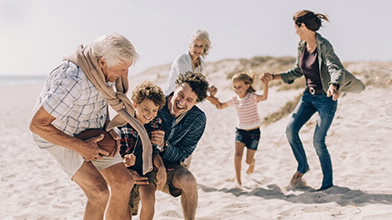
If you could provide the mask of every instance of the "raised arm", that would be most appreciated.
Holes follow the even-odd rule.
[[[218,98],[216,97],[215,96],[217,92],[217,88],[215,86],[211,86],[208,91],[209,91],[209,95],[210,94],[206,99],[216,106],[217,109],[222,109],[228,107],[230,106],[226,103],[224,103],[220,102]]]
[[[265,77],[261,76],[260,79],[263,83],[263,95],[257,95],[257,102],[264,101],[268,99],[269,84],[269,80],[264,78]]]

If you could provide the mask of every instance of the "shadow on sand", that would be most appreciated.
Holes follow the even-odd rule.
[[[235,197],[244,196],[254,196],[261,197],[265,199],[279,199],[294,203],[302,203],[306,204],[319,203],[326,203],[335,202],[341,206],[352,205],[361,206],[369,204],[392,204],[392,194],[371,194],[358,190],[353,190],[349,188],[345,187],[335,186],[323,191],[317,191],[310,187],[304,187],[300,189],[295,189],[296,192],[300,191],[304,192],[298,195],[292,194],[293,191],[289,191],[284,194],[279,186],[274,184],[268,185],[268,189],[260,188],[262,187],[256,188],[250,191],[245,191],[240,188],[223,188],[219,189],[211,187],[206,186],[199,184],[199,188],[205,192],[217,192],[232,193]]]

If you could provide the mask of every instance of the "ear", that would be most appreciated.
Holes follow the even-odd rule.
[[[106,64],[106,60],[104,58],[100,57],[98,60],[98,62],[101,68],[103,68]]]

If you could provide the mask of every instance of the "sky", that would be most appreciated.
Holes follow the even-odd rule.
[[[295,12],[305,9],[328,15],[330,19],[319,32],[332,43],[337,54],[343,62],[356,61],[392,61],[392,12],[392,1],[388,0],[276,0],[265,1],[261,0],[200,0],[196,1],[174,0],[71,0],[65,1],[43,0],[0,0],[0,75],[47,75],[65,56],[74,52],[77,46],[89,44],[99,36],[109,33],[119,33],[131,40],[141,57],[130,69],[130,74],[136,74],[154,66],[171,63],[177,56],[188,50],[191,33],[199,28],[209,32],[212,43],[212,48],[205,61],[217,61],[229,58],[251,58],[255,56],[295,56],[299,38],[295,33],[292,17]]]

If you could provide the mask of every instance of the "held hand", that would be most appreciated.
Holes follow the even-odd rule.
[[[335,102],[339,97],[339,92],[336,85],[330,84],[330,85],[327,91],[327,97],[333,96],[332,97],[332,98]]]
[[[214,97],[216,94],[218,90],[213,84],[212,86],[208,88],[208,91],[211,97],[212,95]]]
[[[167,179],[167,175],[165,167],[160,167],[158,170],[156,177],[157,181],[157,188],[158,190],[162,190],[164,187],[166,183]]]
[[[103,159],[103,156],[108,156],[109,154],[108,152],[100,148],[99,148],[97,143],[103,139],[104,137],[104,135],[103,134],[99,135],[100,136],[90,138],[85,141],[84,142],[82,146],[79,150],[79,154],[80,153],[82,157],[84,157],[86,161],[96,160],[100,160]]]
[[[121,137],[115,132],[116,131],[112,129],[112,130],[109,131],[109,133],[116,142],[116,148],[112,153],[112,154],[108,156],[113,157],[119,153],[121,146],[121,140],[120,142]]]
[[[163,147],[165,144],[164,140],[165,132],[162,130],[156,130],[151,132],[152,136],[151,137],[151,142],[152,144],[156,144]]]
[[[273,76],[272,75],[273,73],[266,72],[262,74],[260,78],[262,82],[263,82],[265,83],[267,80],[268,82],[273,80]]]
[[[134,170],[128,169],[128,170],[130,173],[134,181],[134,184],[144,185],[148,185],[149,183],[149,182],[147,177],[142,177]]]

